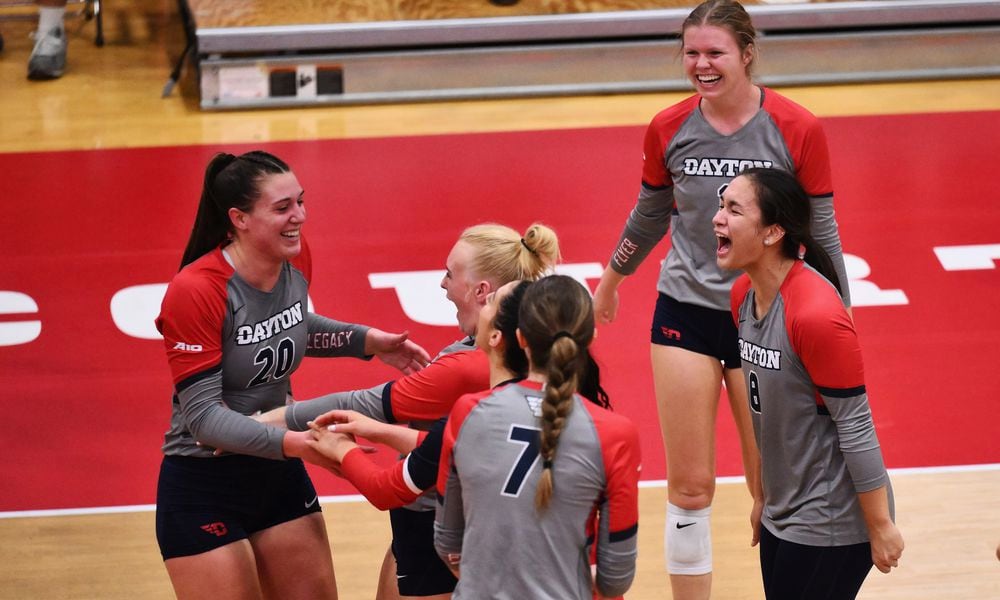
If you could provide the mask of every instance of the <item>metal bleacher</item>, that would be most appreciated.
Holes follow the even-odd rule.
[[[660,91],[686,89],[679,62],[678,29],[691,7],[550,15],[264,25],[213,27],[186,11],[188,32],[199,74],[200,104],[204,110],[526,96]],[[1000,0],[888,0],[779,3],[746,5],[760,34],[761,58],[754,78],[766,85],[798,85],[1000,76]]]

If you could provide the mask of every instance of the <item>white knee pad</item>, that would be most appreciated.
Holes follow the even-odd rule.
[[[712,572],[712,552],[710,522],[711,507],[697,510],[686,510],[668,503],[664,540],[667,569],[668,573],[682,575],[701,575]]]

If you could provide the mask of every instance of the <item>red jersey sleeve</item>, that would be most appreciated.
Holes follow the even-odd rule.
[[[764,107],[771,116],[785,140],[795,165],[796,177],[810,196],[829,196],[833,194],[832,174],[827,139],[819,119],[805,108],[769,89],[765,89]]]
[[[782,287],[782,292],[786,305],[786,324],[790,341],[817,388],[844,389],[858,388],[864,385],[864,371],[860,345],[854,326],[834,288],[821,276],[799,262],[793,267],[794,277],[790,276]]]
[[[205,255],[181,270],[169,284],[161,305],[161,311],[154,324],[162,335],[173,382],[176,385],[191,376],[221,364],[222,354],[222,329],[225,315],[227,282],[232,273],[232,268],[222,259],[220,251],[216,250]]]
[[[447,415],[458,398],[463,395],[482,391],[489,388],[489,363],[486,354],[479,350],[470,350],[443,355],[422,370],[395,381],[389,391],[389,403],[393,419],[399,422],[418,420],[434,420]]]
[[[642,180],[645,185],[652,188],[662,188],[672,186],[673,182],[666,166],[665,157],[667,146],[685,120],[698,105],[699,96],[692,96],[687,99],[664,110],[657,114],[650,123],[646,130],[643,147],[643,163]]]
[[[346,454],[342,462],[342,472],[344,477],[357,488],[360,493],[374,506],[380,510],[401,507],[413,502],[422,493],[411,489],[406,484],[403,472],[405,463],[403,459],[384,469],[375,463],[360,449],[354,449]]]
[[[607,514],[602,514],[601,518],[607,520],[611,541],[636,535],[638,520],[638,484],[641,468],[641,455],[638,428],[628,419],[585,401],[581,404],[586,407],[594,421],[600,443],[606,473],[607,487],[605,494],[608,502]]]

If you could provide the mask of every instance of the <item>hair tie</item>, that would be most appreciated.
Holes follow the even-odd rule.
[[[536,256],[538,256],[538,254],[536,250],[531,248],[526,242],[524,238],[520,238],[520,242],[522,246],[526,249],[532,254]]]
[[[543,461],[543,469],[552,469],[553,465],[553,463],[551,459],[546,459],[544,460]]]
[[[552,345],[559,339],[564,337],[572,339],[575,343],[575,338],[573,338],[572,334],[564,330],[561,330],[554,335],[552,339]]]

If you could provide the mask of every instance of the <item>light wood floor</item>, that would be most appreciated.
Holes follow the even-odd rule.
[[[281,3],[262,1],[252,2],[245,0],[188,0],[188,5],[199,27],[222,27],[342,22],[367,22],[397,20],[416,20],[462,18],[485,18],[515,16],[528,16],[691,7],[698,3],[690,0],[522,0],[510,6],[498,6],[486,0],[286,0]],[[746,4],[758,4],[758,0],[748,0]]]
[[[897,501],[897,521],[905,537],[906,548],[900,567],[888,576],[874,571],[865,584],[860,598],[890,600],[994,600],[1000,597],[1000,564],[994,554],[1000,535],[1000,519],[996,500],[1000,485],[1000,469],[986,471],[896,474],[893,478]],[[12,600],[37,599],[111,600],[172,598],[172,591],[155,544],[153,512],[148,511],[116,514],[0,519],[0,598]],[[379,566],[389,540],[388,518],[364,502],[324,503],[324,512],[331,539],[341,599],[349,600],[373,598]],[[720,599],[757,600],[762,598],[756,549],[749,548],[748,497],[741,483],[720,484],[713,512],[713,537],[715,560],[714,597]],[[640,499],[639,558],[636,579],[628,600],[661,600],[671,598],[663,565],[662,540],[665,488],[643,488]]]
[[[685,94],[658,94],[215,113],[199,112],[190,71],[172,97],[161,99],[159,93],[184,42],[174,2],[167,0],[118,0],[106,3],[106,47],[93,47],[93,24],[71,21],[69,70],[62,80],[38,83],[25,81],[31,23],[0,21],[6,45],[0,56],[0,153],[196,144],[224,145],[237,142],[407,135],[450,132],[566,128],[646,123],[654,112]],[[1000,539],[1000,469],[944,473],[903,473],[895,475],[898,521],[908,545],[900,569],[888,576],[874,573],[864,587],[862,598],[912,600],[984,600],[1000,598],[1000,565],[993,553]],[[0,519],[0,599],[153,599],[173,596],[155,544],[151,511],[93,515]],[[1000,79],[989,80],[799,88],[781,90],[822,116],[1000,109]],[[349,600],[372,598],[378,567],[388,542],[388,519],[364,503],[330,503],[325,506],[342,598]],[[722,484],[714,510],[716,599],[761,599],[756,552],[748,546],[746,494],[741,484]],[[640,562],[630,600],[670,598],[662,563],[663,488],[646,488],[641,495]],[[680,68],[666,56],[665,68]]]
[[[684,93],[641,94],[435,103],[230,112],[200,112],[192,69],[186,66],[181,86],[167,99],[159,97],[185,40],[172,0],[119,0],[105,4],[106,47],[98,49],[93,46],[93,23],[68,21],[70,36],[68,72],[62,79],[50,82],[27,82],[25,77],[32,25],[27,22],[0,21],[7,46],[0,54],[0,152],[200,144],[390,136],[481,131],[545,129],[645,124],[662,107],[688,95]],[[821,116],[1000,109],[1000,79],[979,80],[788,88],[781,91]],[[664,72],[681,69],[674,56],[664,56]]]

